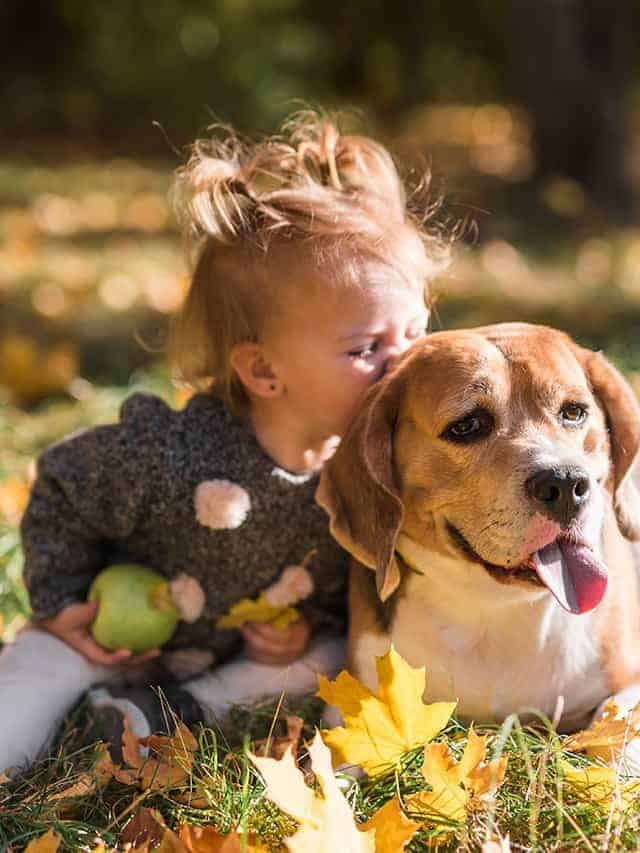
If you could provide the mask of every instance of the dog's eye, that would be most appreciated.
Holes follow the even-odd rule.
[[[567,424],[574,426],[582,424],[587,416],[587,411],[586,407],[575,403],[567,403],[562,406],[560,413],[562,420]]]
[[[442,433],[442,437],[448,440],[460,442],[470,442],[484,437],[490,433],[493,426],[493,418],[491,414],[485,410],[478,409],[472,412],[468,415],[450,424]]]

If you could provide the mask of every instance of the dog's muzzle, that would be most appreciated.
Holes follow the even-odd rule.
[[[568,525],[580,512],[583,506],[588,502],[591,491],[589,476],[584,470],[576,466],[561,466],[539,470],[525,481],[525,491],[529,499],[534,503],[536,510],[562,526]]]

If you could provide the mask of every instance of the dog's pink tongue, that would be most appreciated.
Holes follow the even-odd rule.
[[[548,588],[563,608],[575,614],[588,612],[597,606],[604,596],[607,585],[607,570],[604,564],[600,562],[590,547],[583,543],[576,544],[565,541],[559,541],[550,544],[537,551],[533,556],[536,571],[540,579]]]

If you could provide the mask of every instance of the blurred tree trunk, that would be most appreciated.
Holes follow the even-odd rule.
[[[632,208],[632,197],[627,161],[625,96],[631,67],[635,21],[630,0],[512,0],[510,25],[516,88],[533,116],[539,175],[562,173],[582,183],[606,214],[619,221],[629,220]]]

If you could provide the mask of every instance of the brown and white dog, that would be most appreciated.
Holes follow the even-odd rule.
[[[528,717],[533,709],[559,719],[562,731],[584,726],[600,703],[614,693],[627,709],[640,699],[640,600],[630,541],[640,535],[640,500],[630,474],[640,447],[640,409],[628,384],[603,355],[583,349],[561,332],[544,327],[515,323],[433,334],[407,352],[398,365],[370,391],[358,416],[322,476],[317,498],[330,515],[333,535],[354,557],[350,587],[349,667],[353,675],[375,690],[375,657],[385,653],[391,643],[414,666],[427,666],[426,701],[456,699],[461,717],[478,721],[501,720],[514,711]]]

